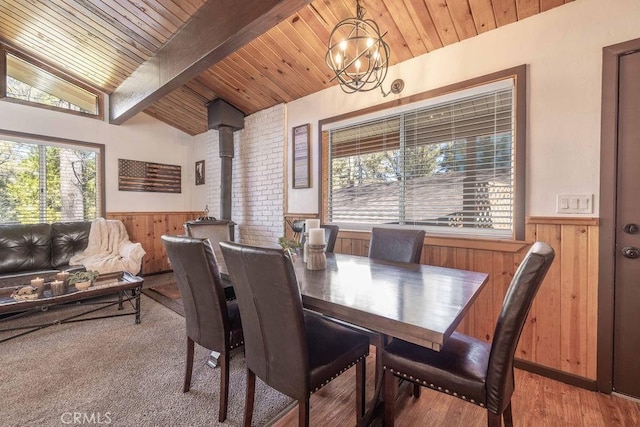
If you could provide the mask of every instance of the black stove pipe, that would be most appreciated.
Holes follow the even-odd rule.
[[[234,153],[233,128],[226,126],[221,126],[218,128],[219,136],[219,156],[221,160],[220,177],[221,184],[220,201],[220,219],[231,220],[232,196],[232,179],[233,173],[232,169]]]
[[[222,99],[218,98],[207,105],[208,113],[208,129],[217,129],[219,133],[219,156],[221,160],[221,172],[220,181],[221,185],[220,202],[220,219],[232,221],[232,163],[234,155],[234,147],[233,132],[244,128],[244,113]]]

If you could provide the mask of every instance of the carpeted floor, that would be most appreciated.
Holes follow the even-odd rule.
[[[131,316],[58,325],[0,344],[0,397],[2,401],[0,412],[0,426],[62,426],[72,424],[107,424],[117,426],[201,426],[221,425],[217,422],[219,382],[219,369],[211,369],[205,365],[210,352],[196,345],[196,350],[191,392],[182,393],[184,369],[185,337],[184,320],[181,316],[143,295],[142,300],[142,324],[135,325]],[[292,403],[291,399],[271,389],[258,380],[256,384],[256,396],[253,425],[266,425]],[[241,352],[231,358],[229,413],[225,425],[241,425],[244,403],[245,373],[243,356]],[[25,319],[32,322],[38,317],[56,315],[55,311],[30,316]],[[77,310],[74,306],[63,310]]]

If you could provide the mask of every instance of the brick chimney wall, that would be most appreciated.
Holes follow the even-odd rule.
[[[276,245],[278,237],[283,235],[284,177],[285,109],[284,103],[246,117],[244,129],[234,133],[235,157],[233,163],[232,220],[237,223],[236,230],[236,241],[256,245]],[[206,165],[207,204],[211,215],[217,217],[220,210],[220,161],[218,150],[218,130],[209,130],[206,135],[207,142]]]

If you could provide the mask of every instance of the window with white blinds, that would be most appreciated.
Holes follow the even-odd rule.
[[[328,148],[328,186],[326,220],[348,228],[363,228],[381,224],[422,227],[431,232],[501,238],[513,238],[515,217],[515,108],[514,82],[511,78],[505,81],[446,96],[441,99],[403,107],[382,116],[323,127]]]
[[[8,136],[0,134],[0,223],[48,223],[60,221],[90,221],[101,215],[100,159],[103,149],[101,145],[64,143],[55,143]]]

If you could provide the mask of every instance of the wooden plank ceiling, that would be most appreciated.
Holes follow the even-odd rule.
[[[111,93],[137,68],[155,54],[202,7],[206,0],[0,0],[0,41],[67,73],[107,93]],[[192,135],[207,131],[206,103],[220,97],[248,114],[285,102],[289,102],[336,84],[324,62],[327,41],[332,28],[341,20],[355,15],[355,0],[316,0],[311,3],[146,109],[146,113]],[[366,11],[365,17],[374,19],[384,33],[391,50],[391,65],[546,11],[573,0],[360,0]],[[233,7],[242,10],[238,0]]]

